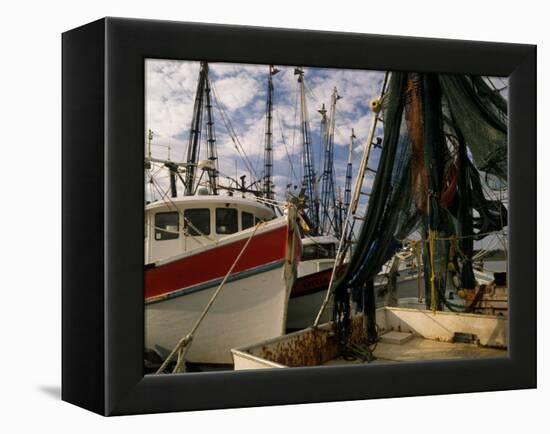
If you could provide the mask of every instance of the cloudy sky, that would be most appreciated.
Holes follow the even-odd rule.
[[[221,63],[209,63],[210,79],[217,101],[212,101],[221,183],[229,186],[228,176],[235,179],[246,173],[248,183],[263,176],[263,166],[268,66]],[[307,92],[307,100],[315,163],[318,173],[322,173],[320,145],[320,116],[317,111],[324,102],[328,112],[334,86],[342,98],[337,102],[334,164],[335,170],[336,188],[340,187],[343,195],[349,140],[352,127],[355,132],[352,188],[373,116],[369,106],[371,100],[378,97],[385,72],[376,71],[312,68],[304,67]],[[146,131],[150,129],[154,132],[151,150],[153,157],[175,161],[185,161],[200,63],[195,61],[183,61],[148,59],[145,64],[146,108]],[[281,71],[274,76],[274,115],[273,124],[274,174],[275,191],[278,199],[283,200],[287,184],[300,186],[302,177],[300,119],[297,77],[294,73],[294,66],[275,66]],[[217,106],[222,105],[256,174],[251,174],[237,151]],[[161,169],[154,176],[165,192],[169,189],[167,172]],[[492,85],[498,88],[506,88],[508,79],[491,78]],[[368,166],[377,167],[380,150],[374,149]],[[496,243],[494,237],[488,237],[481,243],[476,243],[476,247],[489,247]],[[201,159],[206,159],[206,134],[202,134]],[[359,215],[365,212],[367,198],[363,195],[358,211]],[[372,174],[367,172],[364,187],[367,191],[372,184]],[[158,200],[158,192],[147,190],[147,200],[153,195]],[[383,132],[380,125],[376,135],[381,137]],[[178,182],[178,190],[183,193],[183,186]],[[507,88],[502,95],[507,99]]]
[[[342,98],[337,103],[335,145],[335,173],[337,186],[341,187],[343,195],[349,138],[353,127],[356,135],[354,150],[354,178],[372,119],[372,112],[369,108],[369,102],[379,94],[384,72],[374,71],[309,68],[304,69],[307,89],[307,101],[314,152],[315,165],[319,168],[320,158],[320,115],[317,111],[323,103],[329,108],[334,86]],[[165,159],[169,156],[174,161],[185,161],[200,62],[147,59],[146,64],[146,128],[154,132],[152,156]],[[263,177],[263,165],[268,66],[220,63],[210,63],[210,78],[219,104],[223,105],[257,177]],[[275,188],[278,198],[282,199],[288,182],[298,186],[302,177],[300,119],[297,77],[294,73],[294,67],[275,65],[281,71],[274,76],[274,107],[273,134]],[[234,178],[246,174],[249,183],[251,175],[237,152],[217,107],[213,101],[216,138],[221,178],[228,176]],[[203,142],[200,159],[206,159],[206,147]],[[372,163],[377,164],[377,150],[373,155]]]

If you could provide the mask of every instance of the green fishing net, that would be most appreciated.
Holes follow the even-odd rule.
[[[472,267],[473,242],[507,226],[507,209],[500,201],[487,198],[479,171],[496,176],[505,185],[507,181],[507,102],[480,77],[424,73],[392,72],[383,101],[383,114],[384,134],[380,159],[370,196],[365,219],[357,237],[357,243],[346,273],[335,285],[333,291],[339,298],[344,293],[364,290],[407,237],[414,233],[421,235],[427,304],[441,310],[445,301],[446,281],[450,262],[454,264],[463,288],[473,288],[476,284]],[[430,279],[434,276],[435,298],[432,305]]]

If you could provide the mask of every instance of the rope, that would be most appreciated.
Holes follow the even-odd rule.
[[[175,208],[175,212],[177,212],[181,216],[185,223],[190,227],[196,232],[210,241],[214,242],[216,240],[209,236],[204,234],[194,225],[185,217],[184,213],[179,211],[179,209],[175,203],[171,199],[167,194],[167,192],[164,192],[164,196],[160,200],[164,201],[166,204],[171,205]],[[153,186],[156,188],[158,193],[162,195],[162,188],[154,178],[150,178],[153,182]],[[189,233],[186,233],[187,236],[190,236],[196,241],[203,246],[205,246],[204,242],[195,236]],[[168,202],[165,201],[168,200]]]
[[[421,271],[421,251],[420,242],[418,241],[413,241],[411,244],[412,253],[416,261],[417,269],[417,280],[418,300],[421,301],[423,297],[422,298],[421,276],[422,272]]]
[[[344,242],[345,236],[341,236],[339,242],[335,260],[333,266],[329,283],[326,293],[325,297],[315,320],[313,326],[315,328],[319,325],[322,315],[326,308],[330,300],[331,292],[337,268],[343,263],[344,257],[348,247],[349,243],[346,242],[344,248]],[[352,210],[349,206],[344,223],[343,228],[343,234],[347,228],[350,221],[352,214]]]
[[[225,110],[223,103],[219,98],[213,81],[211,81],[211,87],[214,99],[215,104],[219,111],[223,122],[230,136],[237,151],[241,157],[251,176],[255,180],[259,179],[254,167],[248,158],[244,149],[237,134],[234,129],[232,124]]]
[[[228,278],[239,261],[241,257],[247,248],[258,229],[265,222],[259,222],[249,237],[233,263],[220,284],[214,293],[200,316],[195,323],[190,332],[179,341],[160,367],[155,374],[159,374],[163,372],[177,353],[178,357],[177,362],[172,373],[179,373],[184,371],[185,357],[189,350],[195,333],[198,328],[206,316],[225,284]]]
[[[332,271],[331,276],[325,297],[315,320],[313,327],[316,328],[320,321],[322,315],[330,300],[332,288],[337,267],[340,265],[339,262],[343,262],[347,249],[351,245],[350,241],[353,235],[353,230],[355,222],[352,217],[355,213],[358,203],[361,190],[364,180],[364,174],[361,175],[361,169],[359,169],[353,194],[352,195],[352,202],[356,197],[355,210],[352,204],[348,207],[345,219],[342,226],[342,234],[346,234],[348,227],[351,228],[347,237],[342,235],[339,242],[336,257]],[[365,167],[367,167],[373,138],[378,120],[379,120],[379,113],[375,114],[367,142],[364,158]],[[389,72],[386,72],[385,78],[382,86],[381,93],[383,96],[386,85]],[[358,181],[361,176],[363,177],[359,183]],[[346,240],[345,247],[343,241]]]
[[[305,85],[306,91],[309,92],[310,96],[319,104],[321,104],[321,100],[315,94],[311,88],[306,81]],[[346,142],[348,139],[339,129],[336,125],[335,128],[335,132],[343,142]],[[327,121],[330,121],[330,117],[328,115],[327,117]]]
[[[316,238],[314,238],[308,234],[305,234],[305,237],[309,239],[314,244],[319,248],[325,253],[327,254],[330,253],[329,250],[324,247],[323,244],[321,244],[314,239]]]
[[[298,96],[300,92],[299,89],[299,83],[296,81],[295,103],[294,108],[294,119],[291,150],[291,155],[295,155],[296,143],[296,133],[298,130]],[[301,182],[302,175],[300,171],[296,180],[298,186]],[[290,173],[291,169],[294,170],[294,166],[290,166],[287,178],[290,178]],[[299,167],[301,172],[302,168],[301,164]],[[301,155],[299,158],[301,159]]]
[[[291,171],[293,176],[296,183],[297,184],[299,183],[299,179],[294,168],[294,167],[288,148],[285,137],[281,119],[278,109],[275,110],[278,119],[279,127],[281,134],[281,139],[284,146],[286,155],[289,162],[290,171]],[[288,177],[290,178],[290,172]]]
[[[503,230],[499,230],[497,231],[493,231],[482,233],[478,233],[470,235],[460,236],[454,235],[446,237],[439,237],[434,235],[434,240],[441,241],[451,241],[460,239],[475,238],[481,236],[489,235],[493,234],[498,235],[505,231]],[[405,245],[409,243],[413,242],[412,240],[402,239],[395,239]],[[429,243],[429,239],[422,238],[418,240],[413,240],[416,242]]]
[[[263,203],[280,207],[284,207],[287,203],[287,202],[274,199],[270,199],[263,197],[255,197],[256,201]]]

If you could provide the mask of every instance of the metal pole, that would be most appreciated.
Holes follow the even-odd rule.
[[[356,183],[352,197],[351,204],[351,208],[354,214],[355,214],[359,201],[360,194],[362,185],[364,178],[371,149],[379,117],[378,113],[374,113],[374,119],[368,134],[366,148],[364,153],[359,168],[358,174],[356,179]],[[384,94],[387,84],[389,73],[390,72],[386,72],[382,87],[380,98],[381,100]]]
[[[214,120],[212,112],[210,81],[208,75],[208,66],[206,63],[205,68],[205,96],[206,102],[207,122],[206,126],[207,132],[207,157],[213,164],[213,168],[208,171],[210,192],[214,195],[218,194],[217,184],[218,170],[218,162],[214,124]]]
[[[316,175],[314,169],[314,159],[311,147],[311,142],[306,99],[305,94],[305,89],[304,74],[303,70],[296,68],[293,74],[298,75],[298,81],[300,85],[301,119],[301,130],[303,146],[303,156],[304,174],[303,185],[306,191],[308,210],[308,216],[312,223],[312,232],[316,236],[319,226],[319,214],[318,205],[315,200],[316,184]]]
[[[200,142],[200,138],[202,126],[203,100],[205,83],[207,78],[208,63],[203,61],[201,64],[195,99],[191,129],[187,152],[187,166],[185,185],[185,195],[189,196],[194,194],[194,189],[196,170],[198,159]]]
[[[346,180],[344,194],[344,213],[346,213],[350,205],[351,199],[351,193],[352,171],[352,166],[353,148],[354,140],[356,137],[354,133],[354,129],[352,127],[351,133],[348,151],[348,158],[346,172]]]
[[[268,85],[268,89],[266,113],[266,128],[264,154],[264,175],[263,190],[264,196],[268,199],[273,200],[274,196],[272,179],[273,175],[273,143],[272,145],[273,137],[272,129],[273,109],[273,91],[274,89],[272,77],[280,71],[272,65],[269,65]]]
[[[151,159],[152,154],[151,153],[151,147],[153,136],[153,132],[150,128],[148,131],[148,151],[147,153],[149,162]]]
[[[374,119],[368,137],[367,142],[361,163],[362,170],[360,168],[354,189],[352,204],[347,211],[342,233],[345,234],[351,217],[355,213],[358,203],[364,176],[366,169],[378,118],[378,113],[375,113]],[[313,327],[317,327],[320,321],[321,317],[329,302],[333,283],[336,270],[340,263],[343,254],[346,254],[342,250],[343,242],[346,237],[342,235],[340,238],[336,257],[331,276],[325,297],[314,323]],[[386,72],[381,91],[381,97],[383,96],[387,83],[389,72]]]

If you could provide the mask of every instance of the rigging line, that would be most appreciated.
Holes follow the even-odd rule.
[[[321,244],[313,237],[308,234],[305,234],[305,237],[312,241],[312,243],[316,245],[317,247],[321,249],[323,253],[329,253],[329,250],[322,245],[324,244]]]
[[[252,175],[256,175],[253,169],[252,163],[250,161],[247,156],[243,146],[236,132],[233,127],[226,110],[223,104],[217,95],[214,84],[215,83],[211,82],[211,87],[213,92],[214,100],[222,118],[224,124],[230,137],[234,144],[234,145],[250,173],[252,177]]]
[[[156,176],[166,167],[165,165],[161,163],[151,162],[151,166],[155,166],[156,167],[156,171],[150,175],[155,176]],[[148,169],[151,170],[152,172],[152,169]]]
[[[504,250],[505,254],[506,262],[506,270],[508,273],[508,260],[507,262],[508,256],[508,251],[507,240],[503,235],[502,240],[502,246]],[[501,227],[504,227],[503,222],[502,208],[500,208],[500,219]],[[503,197],[502,198],[503,192],[501,189],[500,194],[500,201],[502,206],[504,206]]]
[[[502,90],[503,90],[508,86],[504,86],[506,87],[500,89],[496,87],[496,86],[491,79],[491,77],[487,76],[485,76],[485,77],[493,89],[493,91],[498,92],[500,94]]]
[[[165,201],[164,200],[165,196],[169,195],[168,194],[167,190],[165,190],[161,188],[159,183],[158,182],[155,178],[151,176],[150,179],[151,183],[155,188],[158,194],[160,195],[159,200]]]
[[[482,259],[492,253],[492,252],[496,247],[500,246],[500,241],[501,240],[496,237],[491,240],[491,241],[488,245],[488,246],[484,248],[479,250],[472,258],[473,261],[478,261]]]
[[[319,104],[321,104],[321,102],[319,98],[314,94],[312,90],[307,83],[304,83],[307,91],[308,91],[311,97]],[[343,142],[346,142],[348,139],[340,130],[336,125],[334,129],[335,132]],[[330,116],[327,116],[327,122],[330,122]]]
[[[322,315],[326,308],[330,300],[333,285],[337,267],[344,262],[346,253],[350,243],[345,243],[346,245],[344,247],[344,242],[345,236],[341,236],[338,244],[338,248],[336,252],[336,257],[332,269],[331,276],[327,290],[323,301],[319,311],[313,324],[313,328],[317,328],[321,319]],[[344,222],[344,228],[346,228],[350,221],[352,214],[352,206],[348,207],[348,208]]]
[[[238,153],[245,165],[247,170],[252,174],[254,173],[252,169],[252,165],[248,159],[240,142],[228,118],[226,118],[226,114],[225,110],[218,99],[213,86],[212,87],[215,104],[219,111],[223,122],[230,137]]]
[[[216,240],[204,234],[194,225],[186,218],[183,212],[181,212],[177,206],[168,195],[168,191],[164,191],[164,197],[160,200],[163,200],[165,204],[171,204],[175,209],[176,212],[181,216],[185,223],[191,227],[195,231],[201,235],[198,236],[202,236],[213,242]],[[163,191],[162,187],[158,184],[154,178],[151,178],[156,189],[158,193],[162,195],[162,191]],[[207,245],[194,235],[190,234],[185,234],[186,236],[190,236],[194,240],[199,242],[203,246]],[[166,202],[165,198],[168,198],[168,203]]]
[[[439,237],[434,237],[434,240],[439,241],[450,241],[462,239],[473,238],[480,236],[484,236],[488,235],[499,234],[505,231],[501,230],[496,231],[491,231],[482,233],[478,233],[470,235],[459,236]],[[422,238],[414,240],[400,239],[394,238],[399,242],[405,245],[410,242],[414,241],[415,242],[421,242],[425,243],[430,240],[427,238]]]
[[[499,92],[501,92],[506,89],[508,89],[508,83],[506,79],[506,81],[501,77],[497,77],[497,79],[501,82],[501,86],[502,86]]]
[[[152,178],[151,171],[150,167],[149,169],[146,169],[146,173],[145,182],[146,185],[149,189],[149,202],[153,202],[154,201],[153,183],[148,181],[148,177],[151,178]],[[145,199],[147,203],[147,195],[145,198]]]
[[[156,164],[157,164],[156,169],[154,172],[151,168],[146,170],[149,172],[148,175],[151,180],[155,178],[156,182],[160,184],[159,180],[169,179],[169,175],[162,176],[158,176],[159,172],[160,174],[163,169],[166,169],[166,166],[156,163],[152,162],[152,166]],[[146,178],[146,183],[150,185],[150,191],[151,199],[153,199],[154,198],[153,191],[151,187],[152,183],[151,182],[147,182]],[[164,198],[160,197],[159,199],[160,201]]]
[[[319,144],[317,148],[318,154],[318,156],[319,154],[317,171],[318,177],[317,177],[319,182],[323,180],[324,175],[324,171],[322,171],[322,169],[324,161],[324,152],[323,146],[325,142],[324,137],[323,120],[320,125],[319,131]]]
[[[504,203],[502,199],[502,195],[503,191],[501,189],[500,193],[501,197],[499,199],[494,191],[486,184],[484,179],[480,175],[480,182],[484,196],[486,195],[488,200],[499,201],[504,207]],[[504,232],[503,219],[502,210],[500,210],[499,214],[501,226],[502,226],[502,230],[495,234],[496,237],[502,245],[505,252],[507,258],[507,240]],[[502,234],[499,233],[502,231]]]
[[[223,103],[218,96],[214,83],[215,82],[211,81],[211,87],[215,102],[216,106],[220,112],[223,122],[237,150],[241,156],[250,173],[251,178],[254,177],[254,181],[258,180],[258,176],[244,149],[244,148],[237,134],[234,129],[230,119],[224,107]]]
[[[202,236],[213,242],[216,241],[215,240],[204,234],[194,225],[188,220],[182,212],[180,212],[176,205],[169,199],[170,204],[175,207],[175,211],[181,216],[185,224],[187,225],[201,236]],[[193,235],[186,231],[184,231],[184,236],[189,236],[195,241],[196,241],[203,247],[208,246],[202,240],[195,235]],[[167,204],[163,198],[163,203]]]
[[[194,335],[196,331],[208,313],[211,307],[215,301],[226,282],[256,233],[259,227],[265,223],[261,222],[255,225],[254,229],[239,253],[220,284],[210,299],[199,317],[195,322],[189,333],[182,338],[181,338],[156,372],[157,375],[163,372],[174,357],[178,355],[177,363],[173,370],[173,373],[181,372],[183,370],[187,354],[192,343]]]
[[[260,179],[264,179],[266,175],[265,172],[265,168],[263,162],[259,161],[261,160],[261,154],[262,153],[258,152],[256,157],[255,168],[256,172],[261,174],[261,175]],[[265,137],[266,133],[266,129],[265,124],[263,125],[262,136],[260,137]],[[259,167],[261,163],[262,167],[260,172]]]
[[[290,172],[292,172],[293,177],[294,175],[294,180],[298,183],[299,178],[297,177],[293,162],[290,154],[288,148],[285,137],[281,119],[280,114],[278,109],[275,110],[278,121],[278,122],[281,135],[281,139],[284,146],[286,155],[289,163],[289,174],[286,178],[290,178]]]
[[[229,180],[229,184],[224,185],[220,185],[223,187],[229,189],[234,189],[235,192],[243,192],[240,190],[241,186],[238,182],[238,177],[234,174],[230,175],[226,172],[218,171],[219,174],[221,178],[225,178]],[[253,182],[249,185],[249,189],[250,188],[261,181],[258,180],[254,182]],[[236,187],[231,187],[231,182],[235,183]]]
[[[271,205],[275,205],[279,207],[283,207],[287,205],[287,202],[275,200],[273,199],[268,199],[260,197],[256,197],[255,200],[261,203],[265,203]]]
[[[271,84],[271,109],[276,111],[277,107],[275,103],[275,96],[273,91],[273,87]],[[267,120],[262,123],[263,126],[262,135],[261,137],[265,138],[266,136]],[[269,97],[270,91],[268,88],[268,101],[266,101],[266,111],[264,115],[267,117],[269,110]],[[264,162],[261,173],[262,175],[261,179],[264,180],[266,179],[265,161]],[[256,168],[257,170],[260,160],[260,154],[258,152],[256,162]],[[271,161],[272,166],[270,171],[272,171],[271,176],[273,176],[273,161]],[[271,154],[273,154],[273,143],[271,143]],[[272,142],[274,137],[273,133],[271,137]],[[264,161],[265,159],[265,149],[264,151]],[[272,182],[272,188],[274,185]]]
[[[266,175],[265,172],[265,168],[264,164],[261,160],[262,157],[261,152],[257,152],[256,157],[254,168],[256,172],[256,173],[260,173],[261,176],[258,179],[264,180]],[[262,128],[263,128],[261,137],[265,137],[266,133],[266,126],[264,122]],[[261,169],[259,169],[260,164],[261,165]]]
[[[296,133],[298,129],[297,125],[298,109],[299,83],[296,83],[295,103],[294,118],[293,133],[292,138],[291,155],[294,155],[295,153]],[[301,173],[297,174],[299,175],[296,179],[296,184],[300,186],[301,180]],[[287,178],[290,178],[290,167],[288,173]],[[300,168],[301,170],[301,166],[300,164]]]

